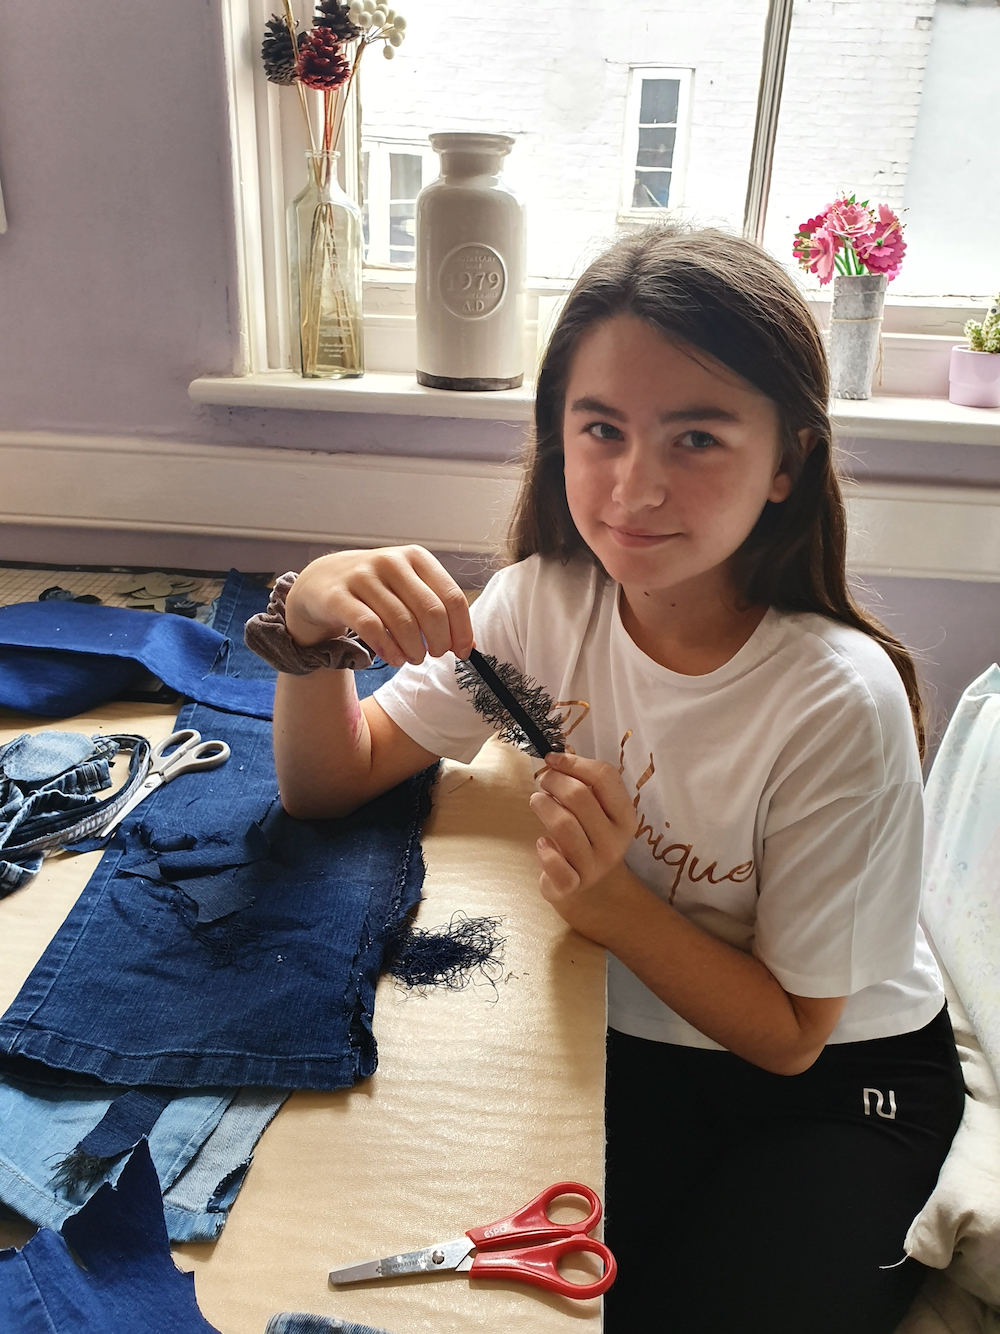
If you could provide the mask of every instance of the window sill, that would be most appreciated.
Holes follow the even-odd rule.
[[[188,390],[193,402],[208,405],[526,422],[532,419],[533,387],[527,383],[519,389],[486,393],[459,393],[422,387],[412,375],[373,371],[356,380],[305,380],[290,371],[267,371],[243,377],[202,377],[193,381]],[[834,400],[831,409],[837,436],[939,443],[1000,445],[1000,410],[967,408],[943,399],[880,395],[864,401]]]

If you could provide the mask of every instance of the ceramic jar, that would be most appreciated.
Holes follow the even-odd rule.
[[[445,390],[499,390],[519,387],[523,379],[523,338],[526,232],[524,207],[501,177],[502,163],[516,141],[503,133],[432,133],[429,143],[441,158],[441,175],[421,191],[416,202],[416,301],[417,379],[420,384]]]
[[[949,400],[953,403],[982,408],[1000,408],[1000,354],[972,350],[966,346],[956,345],[951,351],[949,375]]]
[[[870,398],[873,376],[878,359],[884,301],[887,279],[885,274],[865,274],[857,275],[837,275],[834,280],[834,294],[831,308],[828,347],[831,382],[831,393],[834,397],[858,400]]]

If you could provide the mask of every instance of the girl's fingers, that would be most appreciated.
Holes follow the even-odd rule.
[[[592,788],[569,775],[547,768],[538,779],[539,787],[572,813],[587,832],[592,841],[599,839],[608,826],[608,817]]]
[[[388,663],[399,667],[404,661],[421,662],[425,654],[424,644],[416,622],[403,603],[384,587],[370,592],[366,598],[356,598],[344,608],[351,628]]]
[[[414,569],[427,587],[437,596],[447,624],[446,636],[432,644],[425,631],[429,650],[433,656],[439,656],[450,649],[459,657],[465,658],[475,643],[468,600],[456,582],[430,553],[419,547],[415,547],[413,559]]]
[[[536,848],[542,868],[540,885],[544,897],[548,899],[570,892],[580,884],[580,877],[549,839],[542,838],[537,841]]]
[[[369,568],[359,572],[352,591],[382,617],[384,624],[411,662],[421,662],[428,651],[433,656],[440,656],[456,645],[467,653],[472,641],[471,621],[465,597],[437,561],[421,548],[413,547],[377,553]]]
[[[552,775],[565,775],[588,789],[609,820],[619,827],[629,827],[633,820],[632,803],[621,776],[613,766],[603,762],[589,759],[566,752],[560,753],[554,752],[545,757],[546,764]]]
[[[585,831],[574,814],[545,792],[534,792],[529,799],[530,806],[549,834],[559,851],[581,878],[590,869],[594,851]]]

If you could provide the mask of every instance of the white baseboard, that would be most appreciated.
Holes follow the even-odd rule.
[[[517,490],[517,469],[501,465],[459,461],[201,445],[167,440],[0,431],[0,523],[41,528],[107,529],[230,539],[366,546],[416,542],[440,552],[490,553],[500,540]],[[1000,582],[1000,489],[869,483],[849,486],[850,564],[854,573]]]

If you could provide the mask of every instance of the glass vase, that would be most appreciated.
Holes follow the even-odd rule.
[[[362,316],[362,222],[359,207],[341,190],[336,173],[337,152],[306,152],[308,179],[305,187],[289,204],[288,225],[289,278],[293,359],[297,357],[301,375],[307,378],[347,378],[364,374]]]

